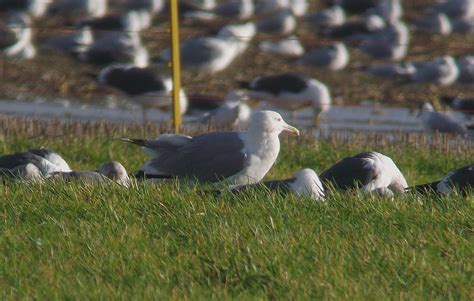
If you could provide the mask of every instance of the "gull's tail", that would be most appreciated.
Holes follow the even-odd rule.
[[[437,192],[437,185],[441,182],[439,181],[435,181],[437,182],[428,183],[414,186],[406,188],[405,191],[408,192],[415,192],[425,194],[430,193]]]

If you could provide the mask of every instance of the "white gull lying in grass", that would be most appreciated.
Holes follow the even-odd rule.
[[[331,96],[328,87],[315,79],[310,78],[293,73],[284,73],[275,75],[257,77],[248,84],[244,83],[244,85],[248,85],[247,89],[249,98],[259,101],[263,101],[275,106],[289,110],[293,112],[310,106],[314,112],[315,123],[319,122],[319,115],[329,109],[331,105]]]
[[[416,70],[411,76],[411,80],[417,82],[424,82],[437,84],[442,86],[446,86],[454,83],[458,79],[459,75],[459,69],[453,57],[449,56],[443,56],[432,60],[427,62],[414,63]]]
[[[209,37],[203,37],[193,38],[182,42],[180,47],[182,67],[199,72],[208,73],[212,74],[223,70],[229,66],[234,60],[238,56],[246,50],[250,41],[255,34],[256,30],[254,23],[246,23],[239,25],[229,25],[222,28],[219,32],[217,36]],[[161,53],[161,58],[167,62],[171,59],[171,54],[169,48]]]
[[[337,43],[333,45],[326,48],[322,48],[316,49],[310,51],[298,60],[298,63],[308,65],[324,68],[335,71],[340,70],[345,68],[349,62],[349,53],[346,47],[343,43]]]
[[[469,190],[474,191],[474,164],[469,164],[448,173],[440,180],[430,183],[418,185],[407,189],[409,191],[415,191],[423,193],[430,192],[434,192],[446,194],[452,191],[456,188],[460,190],[463,193],[467,194]]]
[[[454,134],[465,135],[467,134],[467,130],[466,126],[454,119],[452,116],[444,114],[440,112],[436,112],[431,103],[425,103],[419,107],[419,111],[417,117],[421,119],[421,123],[427,131],[432,132],[450,133]]]
[[[393,161],[392,159],[380,153],[371,151],[357,154],[357,155],[345,158],[320,174],[320,178],[326,189],[331,185],[338,189],[347,190],[361,186],[366,192],[371,192],[379,188],[387,188],[396,193],[403,193],[408,186],[405,178]]]
[[[118,162],[113,161],[108,163],[104,164],[96,170],[80,171],[68,171],[70,172],[63,171],[55,172],[51,173],[49,178],[54,179],[60,179],[64,181],[79,181],[91,184],[100,183],[104,183],[113,182],[128,188],[130,185],[130,180],[128,175],[125,169],[122,164]]]
[[[195,137],[173,134],[160,135],[156,140],[129,139],[124,140],[141,146],[152,158],[146,161],[137,174],[146,178],[184,178],[192,181],[216,183],[221,181],[229,185],[244,185],[258,182],[263,178],[273,165],[278,156],[280,148],[279,134],[283,131],[288,131],[295,134],[300,134],[297,129],[287,124],[278,113],[270,111],[261,111],[253,114],[247,132],[215,132]]]
[[[291,193],[301,198],[309,198],[318,201],[324,201],[325,194],[323,186],[317,174],[312,169],[306,168],[294,173],[292,177],[281,180],[266,181],[254,184],[240,186],[231,190],[231,192],[236,193],[252,189],[256,189],[263,186],[272,191],[275,191],[279,193],[286,194]]]
[[[248,98],[243,92],[238,90],[234,90],[229,92],[225,97],[224,102],[221,106],[214,110],[208,113],[198,120],[202,123],[218,127],[232,126],[241,129],[247,128],[249,122],[251,117],[251,108],[244,102],[248,100]]]
[[[128,95],[132,101],[138,104],[142,107],[144,115],[143,117],[146,121],[146,110],[152,108],[157,108],[163,110],[171,110],[172,98],[171,100],[172,82],[171,78],[162,76],[155,70],[150,67],[146,68],[142,68],[126,65],[115,64],[107,67],[102,70],[98,77],[99,82],[105,85],[111,86],[120,90]],[[180,107],[181,113],[186,112],[188,105],[188,100],[182,88],[180,94]]]
[[[258,45],[261,51],[288,57],[298,57],[304,54],[305,51],[303,46],[299,40],[296,36],[291,36],[275,42],[262,42]]]

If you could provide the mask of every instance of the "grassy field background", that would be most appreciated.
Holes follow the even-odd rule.
[[[0,289],[3,299],[222,299],[226,298],[259,299],[443,299],[473,299],[472,279],[473,237],[473,198],[453,195],[424,197],[413,194],[398,196],[393,200],[355,194],[333,194],[322,204],[289,196],[284,197],[260,191],[237,196],[226,194],[218,197],[206,192],[206,188],[175,183],[156,185],[138,183],[128,190],[113,185],[104,187],[92,185],[51,183],[41,184],[8,183],[0,186],[0,247],[2,258],[0,273]],[[397,143],[375,135],[331,136],[317,141],[307,134],[300,138],[282,136],[282,149],[279,159],[267,178],[282,178],[303,167],[310,167],[320,172],[343,157],[365,150],[376,150],[392,157],[412,185],[439,178],[448,171],[473,161],[474,149],[468,145],[451,143],[443,137],[429,141],[419,135],[400,135]],[[139,127],[76,125],[52,128],[32,124],[0,133],[0,152],[5,153],[43,146],[55,149],[76,169],[94,168],[107,161],[114,160],[122,162],[129,171],[134,171],[146,158],[139,148],[114,140],[118,137],[155,137],[159,129],[151,127]]]

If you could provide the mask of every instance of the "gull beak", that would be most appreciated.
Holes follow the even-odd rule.
[[[283,126],[283,130],[286,131],[287,131],[294,135],[299,136],[300,134],[299,130],[296,128],[292,126],[285,123]]]

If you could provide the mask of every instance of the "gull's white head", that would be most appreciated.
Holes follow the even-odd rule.
[[[324,201],[324,189],[320,180],[318,176],[314,170],[307,168],[299,170],[293,176],[296,180],[290,184],[291,189],[299,196],[305,197],[306,196],[316,200]]]
[[[113,181],[123,186],[128,188],[130,185],[130,180],[128,175],[125,169],[121,163],[114,161],[113,161],[103,165],[96,170],[97,172],[102,174]]]
[[[272,111],[259,111],[252,114],[249,127],[249,132],[262,132],[265,134],[279,134],[284,131],[287,131],[295,135],[299,135],[299,130],[292,126],[287,124],[279,113]]]
[[[419,117],[425,112],[435,112],[435,109],[431,103],[427,102],[425,102],[425,103],[419,106],[417,117]]]

